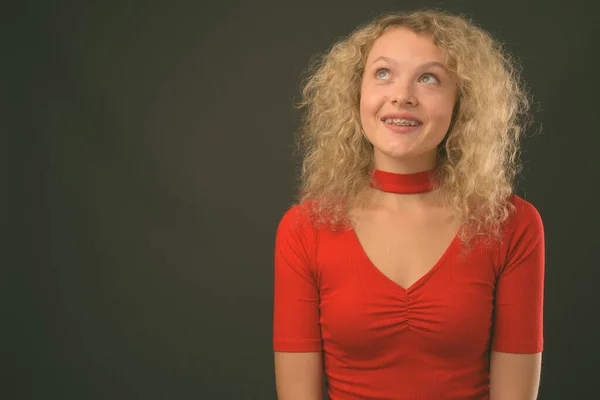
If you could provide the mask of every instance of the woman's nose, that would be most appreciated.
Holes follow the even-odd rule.
[[[393,104],[398,105],[413,106],[413,107],[418,105],[418,101],[411,84],[398,84],[391,88],[391,93],[390,97]]]

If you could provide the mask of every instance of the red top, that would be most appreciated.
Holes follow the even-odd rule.
[[[542,326],[544,255],[543,225],[539,214],[531,204],[514,195],[512,201],[517,209],[504,228],[503,243],[487,244],[479,237],[473,238],[470,253],[459,252],[464,247],[457,236],[430,271],[407,289],[400,287],[380,272],[367,258],[353,230],[332,231],[325,227],[315,229],[299,206],[294,206],[285,213],[278,227],[275,248],[274,329],[274,350],[284,352],[304,352],[323,351],[330,400],[387,399],[487,399],[489,387],[489,350],[512,353],[537,353],[543,349]]]

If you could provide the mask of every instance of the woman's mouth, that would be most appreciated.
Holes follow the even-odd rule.
[[[422,124],[421,122],[415,120],[403,119],[386,119],[382,121],[387,128],[392,131],[396,133],[410,133],[415,131],[419,129]]]
[[[402,126],[418,126],[423,124],[419,121],[409,119],[397,118],[389,118],[384,120],[384,124],[385,123],[389,125]]]

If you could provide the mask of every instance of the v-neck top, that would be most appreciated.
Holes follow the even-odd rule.
[[[467,248],[457,236],[432,268],[408,288],[401,287],[381,272],[370,262],[353,230],[331,230],[325,226],[315,228],[299,205],[290,207],[281,219],[276,233],[275,254],[273,347],[277,352],[322,352],[330,400],[387,399],[487,399],[489,390],[490,350],[511,353],[537,353],[543,350],[543,318],[544,235],[541,217],[533,205],[518,196],[511,196],[516,211],[504,225],[502,241],[490,242],[476,236]]]

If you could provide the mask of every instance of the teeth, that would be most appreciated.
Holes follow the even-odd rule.
[[[388,124],[398,125],[403,126],[416,126],[422,124],[419,122],[410,120],[402,119],[386,119],[384,122]]]

